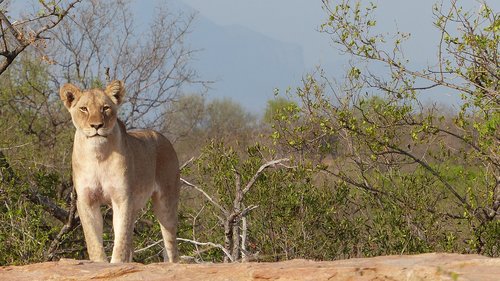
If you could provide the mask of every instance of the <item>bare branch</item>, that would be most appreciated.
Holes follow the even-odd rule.
[[[0,11],[0,21],[7,26],[7,28],[12,35],[16,40],[17,44],[20,46],[26,43],[25,42],[25,41],[15,28],[12,25],[9,20],[4,14],[4,13]],[[4,38],[5,38],[5,34],[2,34]]]
[[[66,224],[62,227],[60,231],[56,237],[51,243],[46,255],[46,261],[53,260],[55,256],[57,248],[60,246],[63,236],[75,229],[77,225],[76,213],[77,209],[76,200],[77,199],[76,192],[73,187],[73,191],[71,193],[71,197],[70,210],[68,215]]]
[[[178,14],[161,8],[156,12],[148,29],[139,33],[135,29],[136,27],[130,5],[127,1],[88,1],[78,7],[74,17],[64,23],[52,33],[56,40],[50,56],[58,58],[54,68],[55,72],[63,73],[64,77],[58,77],[69,81],[74,80],[84,87],[102,86],[105,81],[115,79],[123,80],[126,86],[127,98],[121,109],[121,118],[128,128],[151,128],[160,129],[165,121],[166,105],[175,100],[185,85],[197,84],[203,89],[205,83],[197,80],[196,71],[189,64],[195,52],[186,46],[185,39],[189,34],[195,15]]]
[[[135,254],[145,251],[162,243],[163,243],[163,239],[160,240],[155,242],[145,247],[140,249],[134,250],[134,254]],[[177,239],[179,239],[178,237]]]
[[[228,259],[232,262],[234,262],[233,257],[232,257],[230,252],[222,246],[222,245],[210,242],[200,242],[188,239],[182,238],[177,238],[178,241],[188,242],[196,245],[203,246],[209,246],[217,248],[222,250]]]
[[[51,198],[47,197],[36,192],[34,188],[31,188],[31,191],[27,192],[25,195],[31,202],[35,204],[43,207],[47,212],[60,221],[64,223],[68,222],[68,217],[70,213],[57,205]]]
[[[229,212],[218,203],[207,193],[202,189],[196,185],[191,183],[186,180],[182,178],[179,180],[185,184],[193,188],[201,193],[215,206],[220,210],[221,210],[223,214],[227,215],[228,213]]]
[[[194,161],[195,157],[191,157],[191,158],[181,165],[179,169],[180,170],[182,171],[185,167],[189,165]]]
[[[254,175],[249,181],[246,185],[244,189],[242,190],[243,194],[246,194],[254,184],[263,171],[268,168],[274,166],[283,162],[286,162],[291,161],[287,158],[282,158],[284,159],[273,160],[266,163],[260,166],[256,173]]]
[[[423,167],[436,177],[440,182],[444,184],[444,185],[471,213],[475,213],[472,211],[474,211],[471,205],[467,202],[465,198],[460,195],[455,187],[454,187],[437,171],[428,164],[415,156],[415,155],[398,147],[393,146],[389,146],[390,148],[394,150],[394,152],[399,153],[408,157],[412,159]]]
[[[40,23],[41,27],[36,31],[25,34],[23,32],[19,32],[13,24],[11,24],[7,17],[0,10],[0,20],[2,35],[4,42],[4,49],[0,53],[5,59],[0,64],[0,74],[2,74],[15,59],[20,54],[28,47],[40,40],[47,39],[41,35],[58,25],[74,7],[78,3],[82,0],[75,0],[70,2],[66,8],[61,10],[57,9],[55,5],[53,9],[50,9],[50,13],[46,14],[38,15],[31,19],[24,21],[17,25],[17,26],[34,21],[40,22],[45,20],[45,23]],[[10,50],[6,40],[6,35],[3,28],[3,24],[5,24],[8,30],[15,39],[17,46]]]

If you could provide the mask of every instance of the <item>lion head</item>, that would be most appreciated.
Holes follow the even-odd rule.
[[[77,130],[85,135],[88,139],[92,139],[99,142],[105,140],[108,136],[112,134],[117,121],[117,110],[122,103],[125,95],[124,86],[122,81],[114,80],[104,89],[98,89],[82,90],[72,84],[66,84],[61,87],[60,92],[60,97],[66,107],[71,115],[73,123]]]

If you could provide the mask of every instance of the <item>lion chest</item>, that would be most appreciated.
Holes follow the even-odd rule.
[[[94,202],[102,204],[107,204],[111,203],[112,199],[117,199],[128,193],[128,189],[127,168],[124,161],[115,160],[105,161],[88,161],[85,163],[77,163],[74,168],[74,177],[75,185],[79,198],[90,203]]]

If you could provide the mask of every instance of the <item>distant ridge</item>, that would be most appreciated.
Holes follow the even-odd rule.
[[[196,55],[192,65],[202,79],[215,81],[208,94],[208,98],[219,97],[229,97],[240,103],[248,110],[254,113],[263,113],[268,99],[273,98],[273,89],[278,88],[283,90],[298,83],[303,74],[305,67],[302,48],[297,44],[282,42],[266,36],[260,33],[239,25],[221,26],[198,14],[191,32],[188,37],[187,44],[193,49],[200,50]],[[195,9],[178,0],[174,0],[172,7],[181,10],[187,14],[196,13]]]

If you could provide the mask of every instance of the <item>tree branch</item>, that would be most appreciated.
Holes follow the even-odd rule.
[[[18,45],[22,45],[26,43],[25,41],[19,33],[12,25],[9,20],[5,15],[4,13],[0,11],[0,22],[4,23],[7,27],[7,28],[14,38],[15,38]],[[4,36],[5,38],[5,34],[1,34]]]
[[[451,184],[442,177],[440,173],[439,173],[428,164],[420,159],[414,156],[413,154],[406,151],[398,147],[389,145],[388,147],[392,149],[397,153],[404,155],[412,159],[417,163],[427,170],[433,175],[442,183],[443,183],[448,190],[466,207],[469,212],[474,213],[474,211],[472,207],[458,192]]]
[[[200,242],[188,239],[182,238],[177,238],[178,241],[188,242],[196,245],[203,246],[209,246],[221,249],[227,257],[231,262],[234,262],[233,257],[232,257],[230,252],[221,245],[210,242]]]
[[[71,213],[60,207],[50,198],[38,193],[35,186],[31,186],[23,195],[26,198],[33,203],[41,206],[50,214],[63,223],[67,223],[68,217]],[[3,152],[0,149],[0,180],[5,183],[8,183],[13,181],[14,185],[20,185],[21,181],[16,175],[14,171],[8,162]]]
[[[284,162],[291,161],[287,158],[282,158],[284,159],[281,159],[270,161],[260,166],[256,173],[254,175],[249,181],[243,190],[243,194],[246,194],[254,184],[263,171],[267,168],[281,163]]]
[[[209,201],[226,215],[228,214],[228,211],[224,208],[218,203],[209,195],[202,189],[199,187],[193,184],[182,178],[180,180],[186,185],[191,187],[203,194]]]
[[[5,57],[5,59],[0,65],[0,75],[4,72],[20,53],[24,51],[27,47],[39,40],[44,39],[41,35],[45,32],[53,28],[60,23],[74,6],[83,0],[75,0],[69,4],[68,4],[67,8],[59,12],[55,8],[48,14],[44,14],[36,17],[33,21],[40,20],[44,18],[55,17],[57,18],[54,20],[47,20],[48,22],[35,32],[30,33],[28,38],[25,34],[21,33],[13,26],[5,15],[5,14],[0,11],[0,24],[5,24],[11,35],[15,38],[17,47],[12,50],[8,50],[7,44],[5,44],[5,48],[0,55]],[[6,34],[2,34],[5,41]],[[3,26],[2,29],[3,32]]]
[[[47,252],[46,257],[46,261],[50,261],[54,259],[56,253],[55,253],[57,249],[60,245],[63,237],[65,235],[71,231],[76,228],[78,219],[76,217],[77,206],[76,201],[77,197],[76,192],[73,187],[71,195],[71,199],[70,210],[68,215],[66,224],[62,227],[60,231],[56,237],[52,242]]]

